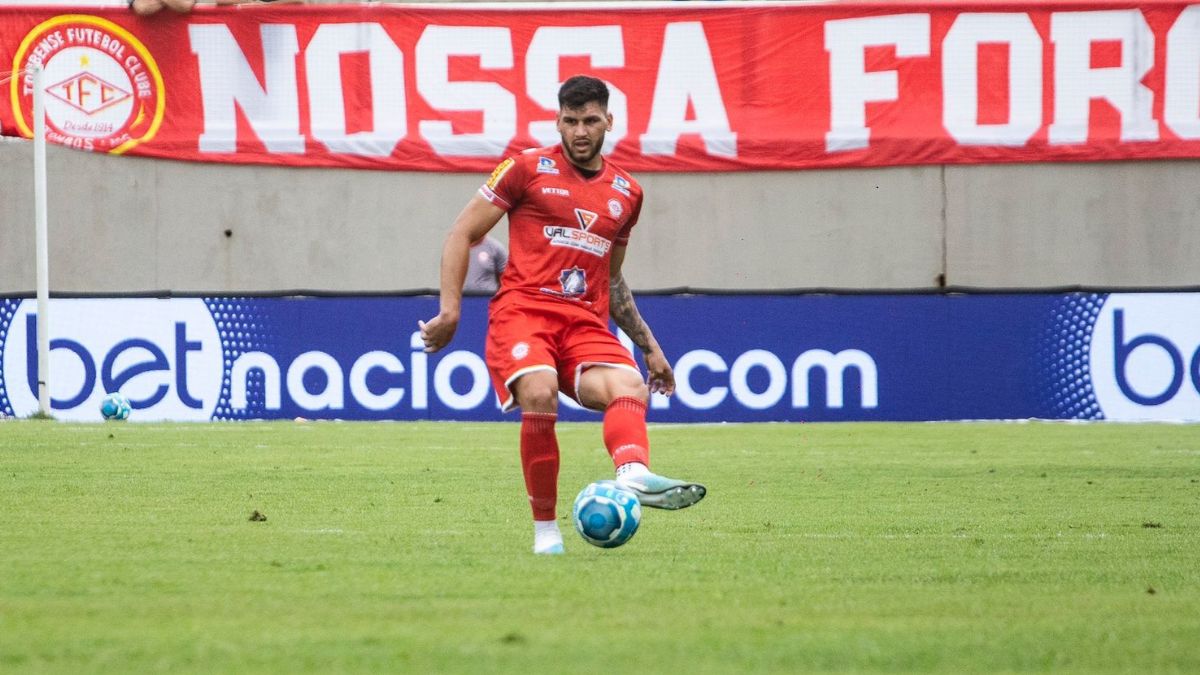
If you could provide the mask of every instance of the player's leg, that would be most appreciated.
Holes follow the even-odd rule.
[[[530,506],[533,513],[535,536],[534,553],[562,553],[562,538],[556,522],[557,479],[559,463],[559,451],[555,431],[558,384],[554,365],[556,356],[549,333],[553,326],[548,325],[539,313],[504,307],[494,308],[490,316],[485,356],[495,389],[505,412],[519,406],[522,412],[520,443],[520,456]]]
[[[619,471],[633,465],[649,466],[649,443],[645,420],[649,391],[639,372],[630,367],[591,365],[579,374],[578,399],[585,407],[604,412],[603,425],[603,438],[610,455]]]
[[[560,386],[585,407],[604,412],[603,431],[604,441],[616,467],[618,482],[637,493],[641,504],[656,508],[681,509],[700,501],[706,493],[705,487],[697,483],[673,479],[651,473],[649,466],[649,447],[646,419],[649,390],[630,353],[608,329],[606,322],[589,313],[578,317],[563,348],[563,358],[560,362]],[[571,383],[564,382],[565,376],[574,376]]]
[[[542,369],[524,374],[510,385],[516,401],[522,412],[520,440],[520,453],[525,482],[533,515],[535,532],[534,552],[541,554],[563,553],[563,540],[556,521],[557,487],[560,458],[556,435],[557,403],[558,394],[557,375],[554,370]]]
[[[698,483],[670,478],[653,473],[649,468],[649,445],[646,417],[649,392],[639,372],[618,366],[594,366],[581,371],[578,388],[579,400],[587,407],[604,411],[603,428],[604,441],[616,468],[618,482],[638,495],[639,502],[645,506],[674,510],[688,507],[700,501],[706,495],[706,488]]]

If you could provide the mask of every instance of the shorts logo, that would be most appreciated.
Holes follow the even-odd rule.
[[[571,193],[567,189],[555,187],[543,187],[541,191],[544,194],[551,194],[560,196],[569,197]]]
[[[530,349],[529,343],[524,342],[519,342],[511,349],[511,354],[514,359],[519,360],[523,359],[528,356]]]
[[[628,197],[631,196],[631,187],[628,180],[618,175],[614,177],[614,180],[612,184],[612,188]]]
[[[581,228],[586,231],[595,223],[598,218],[597,214],[593,212],[575,207],[574,212]]]
[[[584,270],[578,267],[573,267],[568,269],[562,270],[560,277],[560,283],[563,295],[567,297],[576,297],[584,295],[587,289],[586,280],[586,274]]]
[[[163,80],[154,58],[139,40],[119,25],[98,17],[83,15],[60,15],[42,23],[27,34],[16,51],[12,67],[17,71],[33,66],[42,66],[47,122],[47,138],[52,142],[84,150],[120,154],[153,138],[163,122],[165,107]],[[10,89],[11,103],[19,130],[26,136],[32,136],[33,76],[28,71],[24,76],[13,78]]]
[[[610,199],[607,203],[609,211],[614,219],[619,219],[623,212],[623,207],[617,199]]]
[[[556,166],[555,161],[549,157],[543,157],[539,157],[536,172],[540,173],[556,175],[560,173]]]
[[[494,189],[505,174],[514,165],[514,161],[512,158],[508,158],[499,164],[494,170],[485,184],[489,190]]]

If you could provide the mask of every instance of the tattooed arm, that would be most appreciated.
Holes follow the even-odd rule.
[[[649,374],[649,385],[651,392],[669,395],[674,392],[675,382],[671,366],[651,330],[638,311],[631,292],[623,277],[621,269],[627,247],[618,245],[613,248],[610,264],[610,314],[617,326],[628,335],[643,354]]]

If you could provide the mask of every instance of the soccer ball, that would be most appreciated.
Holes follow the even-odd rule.
[[[131,405],[127,397],[118,392],[113,392],[105,396],[100,405],[100,411],[105,420],[125,420],[131,415]]]
[[[576,530],[584,540],[593,545],[604,548],[618,547],[629,541],[637,531],[641,518],[641,509],[636,495],[615,482],[606,480],[594,482],[585,487],[575,499],[572,518]]]

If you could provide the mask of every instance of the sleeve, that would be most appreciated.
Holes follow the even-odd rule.
[[[637,224],[642,206],[643,196],[640,191],[635,194],[635,205],[629,218],[618,232],[615,238],[616,245],[624,246],[628,245],[633,227]]]
[[[520,200],[524,193],[527,178],[523,169],[524,163],[510,156],[497,166],[479,191],[484,198],[506,211],[511,210]]]

